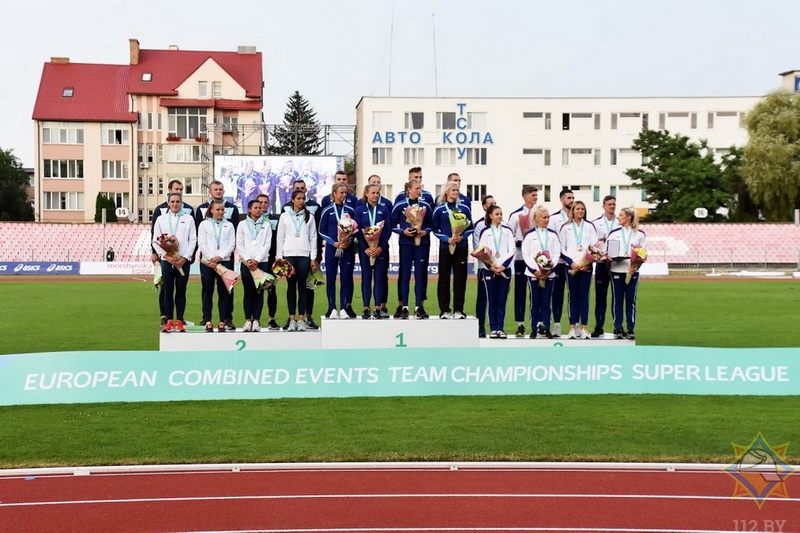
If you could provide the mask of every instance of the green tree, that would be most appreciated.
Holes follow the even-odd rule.
[[[316,113],[305,98],[297,91],[290,96],[286,109],[283,126],[277,127],[274,133],[273,142],[269,148],[271,153],[279,155],[320,155],[322,143],[321,134],[321,127],[316,118]]]
[[[656,210],[648,215],[648,220],[685,222],[698,221],[693,214],[695,209],[701,207],[707,209],[709,216],[703,221],[719,221],[725,218],[716,211],[728,205],[732,194],[723,189],[722,171],[708,151],[707,142],[703,140],[698,143],[691,142],[688,137],[678,134],[672,135],[667,131],[643,130],[631,146],[642,154],[644,162],[641,167],[625,170],[632,182],[647,191],[647,201],[656,204]]]
[[[13,149],[7,150],[0,148],[0,219],[12,221],[34,221],[34,213],[32,205],[28,202],[26,188],[28,184],[28,178],[19,159],[13,155]]]
[[[98,193],[96,200],[96,210],[94,218],[95,222],[102,222],[102,209],[106,208],[106,222],[117,222],[116,209],[116,205],[113,200],[109,198],[102,193]]]
[[[729,210],[728,217],[729,222],[755,222],[759,220],[760,206],[753,200],[748,187],[741,172],[744,150],[740,147],[732,146],[727,154],[722,157],[722,172],[724,189],[733,193],[728,206]]]
[[[741,172],[754,200],[761,205],[764,218],[768,221],[789,221],[793,219],[793,210],[800,208],[800,95],[780,90],[769,94],[748,113],[746,123],[749,139],[744,148],[744,157]]]

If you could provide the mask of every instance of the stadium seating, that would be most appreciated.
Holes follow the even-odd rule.
[[[643,224],[642,228],[647,235],[647,248],[653,262],[666,262],[672,267],[711,266],[737,268],[744,266],[783,266],[795,268],[800,260],[800,226],[788,224]],[[0,226],[0,261],[104,261],[107,247],[113,247],[117,261],[148,260],[150,251],[150,224],[50,224],[2,222]],[[399,250],[396,239],[392,239],[390,246],[390,261],[397,263]],[[431,264],[438,262],[438,247],[435,240],[431,252]]]

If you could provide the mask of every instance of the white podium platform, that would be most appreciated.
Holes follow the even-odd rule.
[[[354,349],[420,348],[473,348],[482,347],[497,349],[528,347],[532,348],[563,347],[634,346],[635,340],[613,340],[613,335],[607,334],[603,338],[583,340],[562,338],[558,339],[544,339],[516,338],[510,332],[507,339],[478,338],[477,318],[471,316],[461,320],[441,320],[435,317],[424,320],[412,319],[402,320],[393,318],[380,320],[364,320],[360,318],[343,320],[322,318],[320,330],[300,332],[277,331],[245,332],[240,328],[236,332],[208,333],[201,331],[190,331],[186,333],[160,333],[160,351],[264,351],[287,350]]]

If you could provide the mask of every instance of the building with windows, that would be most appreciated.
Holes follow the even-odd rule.
[[[207,183],[212,179],[214,153],[260,154],[262,144],[262,56],[254,47],[242,46],[236,52],[184,51],[173,45],[167,50],[142,50],[137,39],[131,39],[129,65],[113,65],[73,63],[67,58],[53,58],[44,66],[33,114],[35,125],[35,167],[34,176],[36,220],[44,222],[89,222],[94,220],[95,202],[98,193],[112,198],[118,207],[127,209],[137,221],[148,221],[153,208],[163,201],[168,181],[182,179],[187,202],[196,206],[205,201]]]
[[[356,162],[360,189],[371,174],[381,175],[387,197],[401,193],[410,167],[423,167],[423,187],[433,193],[440,192],[448,174],[456,171],[462,178],[461,192],[473,199],[473,212],[479,213],[481,197],[491,193],[507,214],[522,204],[520,191],[523,185],[530,184],[539,187],[539,202],[554,208],[560,207],[557,194],[564,188],[572,188],[576,198],[585,202],[591,218],[600,217],[603,196],[616,195],[618,207],[633,206],[645,213],[650,206],[646,201],[646,192],[632,185],[624,170],[642,164],[642,156],[630,147],[642,128],[660,129],[685,135],[694,140],[706,139],[715,154],[721,156],[733,145],[744,145],[748,136],[743,122],[746,114],[761,97],[621,98],[425,98],[363,97],[357,105]],[[796,71],[783,73],[785,87],[793,84]]]

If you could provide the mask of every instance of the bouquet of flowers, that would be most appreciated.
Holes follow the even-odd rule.
[[[272,267],[273,274],[279,278],[287,278],[292,276],[295,274],[295,270],[293,266],[286,259],[280,258],[276,259]]]
[[[486,264],[487,266],[491,267],[495,265],[494,254],[490,248],[482,246],[480,246],[471,253],[472,256]],[[508,278],[505,272],[501,272],[495,274],[507,279]]]
[[[540,270],[545,276],[549,276],[550,273],[555,266],[553,261],[548,250],[544,250],[539,252],[538,252],[534,259],[538,266]],[[539,279],[539,285],[542,289],[546,286],[546,279]]]
[[[532,218],[533,208],[527,214],[523,214],[521,210],[518,216],[519,228],[523,238],[527,232],[534,227]]]
[[[166,256],[172,257],[174,259],[180,259],[181,256],[179,252],[179,244],[177,238],[173,235],[168,235],[164,233],[156,237],[156,244],[166,252]],[[185,275],[183,269],[179,267],[175,267],[179,272],[181,276]]]
[[[158,290],[163,284],[162,273],[161,266],[159,262],[153,262],[153,280],[154,290]]]
[[[589,245],[587,249],[580,258],[574,262],[580,267],[584,267],[602,259],[604,255],[602,248],[602,243],[599,241],[593,245]],[[575,275],[577,272],[576,268],[569,271],[569,275]]]
[[[632,278],[633,274],[638,271],[641,266],[647,259],[647,252],[643,247],[632,245],[631,248],[630,259],[631,265],[625,279],[625,283],[628,284]]]
[[[380,221],[374,226],[368,226],[362,230],[364,236],[370,249],[374,249],[378,247],[380,237],[384,227],[384,221]],[[375,257],[370,257],[370,265],[374,267],[376,259]]]
[[[234,287],[238,282],[240,278],[236,272],[220,264],[213,268],[215,271],[223,280],[228,293],[231,293]],[[201,258],[201,263],[212,269],[210,261],[206,258]]]
[[[274,286],[275,276],[271,274],[265,272],[257,268],[253,271],[251,271],[255,286],[258,291],[268,290]],[[242,268],[246,268],[243,263]]]
[[[306,288],[312,290],[316,289],[316,288],[325,284],[324,277],[320,270],[313,270],[315,271],[310,271],[306,280]]]
[[[353,235],[357,232],[358,228],[356,221],[352,219],[349,215],[345,215],[337,224],[338,234],[338,240],[341,244],[347,242],[350,238]],[[341,257],[343,253],[343,248],[337,248],[335,255],[337,257]]]
[[[424,219],[427,209],[419,204],[415,204],[407,207],[404,211],[404,215],[408,224],[415,232],[421,230],[423,225]],[[415,246],[419,246],[421,241],[421,237],[415,237],[414,242]]]
[[[457,210],[454,210],[449,213],[449,218],[452,237],[458,237],[469,227],[471,223],[464,213]],[[456,244],[450,244],[448,248],[451,255],[455,252]]]

